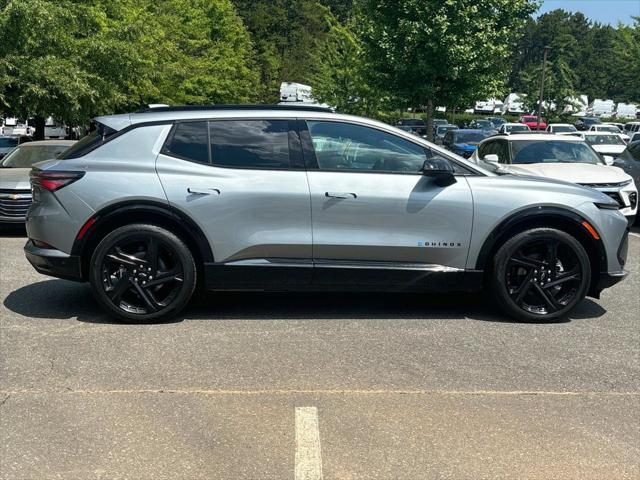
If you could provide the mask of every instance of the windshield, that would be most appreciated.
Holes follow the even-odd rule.
[[[618,127],[614,126],[598,126],[597,129],[598,131],[607,132],[620,133],[620,129]]]
[[[573,126],[567,125],[555,125],[557,126],[553,126],[553,131],[556,132],[574,132],[578,130]]]
[[[533,116],[525,116],[524,118],[523,116],[523,121],[528,122],[537,122],[537,117]],[[544,119],[542,118],[539,120],[542,122],[544,122]]]
[[[627,160],[634,160],[640,162],[640,142],[635,142],[628,145],[624,152],[621,154],[620,158]]]
[[[487,135],[479,132],[458,132],[454,134],[454,143],[478,143],[488,136]]]
[[[69,147],[65,145],[44,145],[42,146],[21,146],[15,149],[3,159],[0,165],[5,168],[30,168],[35,163],[50,159],[54,159],[61,153]]]
[[[18,138],[16,137],[3,137],[5,138],[0,138],[0,148],[7,148],[14,147],[19,144],[18,143]]]
[[[508,132],[521,131],[530,131],[529,127],[526,125],[509,125],[505,127]]]
[[[586,143],[575,141],[537,140],[511,142],[513,164],[559,163],[578,163],[599,164],[603,163],[599,156]]]
[[[437,133],[439,134],[443,134],[450,130],[455,130],[459,128],[457,126],[453,126],[447,125],[449,126],[443,126],[437,127]]]
[[[585,140],[591,145],[625,145],[625,144],[621,137],[617,135],[593,135],[585,134]]]

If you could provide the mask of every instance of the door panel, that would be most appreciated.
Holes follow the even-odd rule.
[[[183,211],[198,223],[209,240],[216,263],[250,259],[281,258],[312,259],[311,218],[309,199],[309,189],[305,171],[230,169],[195,163],[160,154],[157,160],[157,171],[171,205]]]
[[[314,260],[320,263],[326,260],[346,260],[364,262],[385,262],[440,265],[464,269],[470,240],[473,212],[473,204],[469,185],[464,177],[459,176],[455,184],[445,187],[436,186],[433,179],[421,175],[372,173],[308,171],[312,203],[314,250]],[[336,196],[328,195],[337,192],[349,195]]]

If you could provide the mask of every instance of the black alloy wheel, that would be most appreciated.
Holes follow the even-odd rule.
[[[494,267],[494,292],[504,310],[512,316],[527,319],[554,319],[564,315],[585,297],[590,281],[591,271],[588,257],[582,245],[573,237],[562,231],[546,228],[540,228],[521,233],[505,243],[496,256]]]
[[[166,320],[182,309],[190,299],[195,287],[195,266],[192,255],[184,243],[171,232],[153,225],[130,225],[118,229],[106,236],[96,249],[91,261],[91,281],[94,292],[100,303],[122,320],[133,322],[146,322]]]

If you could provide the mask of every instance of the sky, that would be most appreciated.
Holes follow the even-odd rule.
[[[591,20],[616,26],[619,21],[625,24],[632,24],[632,16],[640,16],[640,0],[543,0],[542,5],[537,15],[539,15],[558,8],[574,12],[580,11]]]

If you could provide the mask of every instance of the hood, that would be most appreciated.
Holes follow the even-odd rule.
[[[626,149],[626,145],[609,145],[603,144],[605,145],[592,145],[592,147],[596,152],[607,155],[618,155],[622,153]]]
[[[507,171],[519,175],[531,175],[541,177],[550,178],[567,182],[582,184],[615,183],[623,182],[630,179],[629,175],[624,172],[621,168],[603,165],[596,165],[581,163],[537,163],[539,164],[517,165],[511,165],[501,166],[503,171]]]
[[[0,168],[0,190],[30,190],[29,174],[31,170],[30,168]]]

